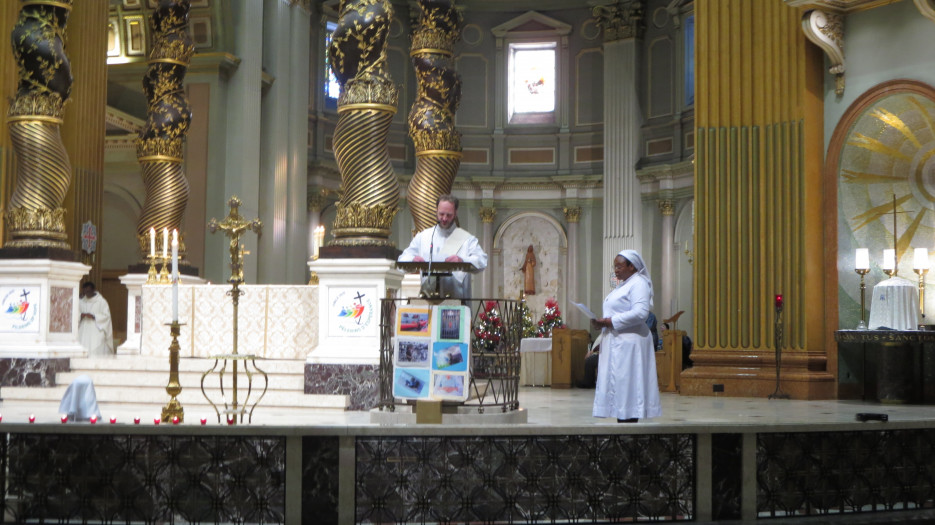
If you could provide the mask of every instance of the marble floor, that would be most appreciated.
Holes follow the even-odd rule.
[[[525,434],[559,432],[571,429],[583,433],[601,433],[622,431],[637,433],[664,432],[743,432],[746,428],[755,431],[767,427],[771,430],[857,430],[867,426],[884,424],[894,428],[935,428],[935,405],[887,405],[871,402],[827,400],[823,401],[770,400],[759,398],[712,397],[693,397],[662,393],[663,416],[636,424],[620,425],[612,420],[591,417],[593,390],[572,389],[562,390],[545,387],[522,387],[519,397],[521,407],[528,412],[528,423],[519,425],[491,425],[490,431],[497,434],[516,433]],[[299,428],[314,427],[316,432],[354,433],[358,430],[365,433],[378,433],[380,428],[394,427],[398,434],[401,425],[379,425],[372,422],[369,412],[352,412],[329,409],[266,409],[261,405],[254,411],[253,422],[254,426]],[[40,402],[0,401],[0,424],[27,423],[30,415],[36,415],[36,424],[60,424],[57,402]],[[100,408],[106,424],[111,416],[117,416],[118,424],[131,423],[134,417],[139,417],[143,424],[153,425],[153,418],[159,416],[160,406],[132,403],[133,393],[127,392],[128,403],[102,404]],[[218,424],[216,416],[209,408],[195,407],[187,411],[184,426],[200,424],[200,418],[206,418],[209,426]],[[881,413],[888,415],[889,423],[857,422],[855,416],[860,412]]]

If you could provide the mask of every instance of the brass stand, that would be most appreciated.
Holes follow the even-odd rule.
[[[925,317],[924,300],[924,277],[928,271],[926,267],[925,269],[914,269],[914,272],[919,275],[919,305],[921,317],[923,321]],[[921,324],[925,324],[924,322]]]
[[[776,365],[776,384],[774,393],[769,395],[767,399],[790,399],[789,395],[782,392],[780,380],[782,353],[783,330],[782,315],[783,308],[781,304],[776,304],[775,331]]]
[[[146,284],[157,284],[158,280],[157,273],[155,265],[156,257],[155,255],[148,256],[149,262],[149,268],[147,277]]]
[[[229,200],[230,214],[220,223],[213,218],[209,224],[212,233],[221,230],[230,238],[231,275],[229,279],[232,289],[227,293],[232,297],[233,313],[233,339],[232,352],[228,354],[215,355],[215,365],[201,376],[201,391],[216,412],[220,424],[222,410],[210,399],[205,390],[205,379],[213,372],[218,372],[221,395],[224,406],[223,412],[229,424],[243,423],[244,415],[248,415],[248,422],[252,422],[252,413],[265,395],[268,387],[268,375],[255,365],[256,355],[238,354],[238,327],[239,297],[245,293],[238,288],[243,281],[243,257],[245,252],[239,242],[242,235],[249,229],[259,234],[262,224],[260,220],[246,221],[239,213],[240,200],[235,196]],[[258,373],[263,376],[265,384],[263,391],[247,413],[253,386],[253,375]],[[243,371],[248,381],[247,394],[241,405],[239,401],[238,378],[238,369],[240,361],[244,362]],[[232,400],[228,402],[225,395],[224,376],[229,360],[232,364]],[[218,371],[217,368],[222,359],[225,363]],[[252,364],[254,371],[249,370],[248,363]]]
[[[169,259],[167,256],[162,258],[162,265],[161,270],[159,274],[159,284],[170,284],[169,274],[168,269],[168,265]]]
[[[855,271],[860,277],[860,321],[856,328],[859,330],[866,330],[867,328],[865,317],[865,290],[866,292],[865,275],[870,271],[868,267],[867,269],[855,269]]]
[[[891,269],[883,269],[883,271],[887,276],[891,278],[895,276],[897,274],[897,270],[898,269],[895,268]]]
[[[178,417],[180,423],[184,421],[184,410],[181,404],[177,399],[182,390],[179,380],[179,353],[180,347],[178,341],[181,325],[178,321],[174,321],[168,324],[172,338],[169,348],[169,354],[170,370],[169,381],[166,387],[166,391],[171,397],[170,401],[163,407],[161,417],[162,422],[170,422],[174,417]]]

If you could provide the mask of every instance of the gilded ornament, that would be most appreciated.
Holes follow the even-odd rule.
[[[642,39],[645,28],[643,23],[644,11],[642,0],[633,0],[626,2],[619,2],[614,5],[593,7],[592,15],[604,32],[604,40],[608,42],[633,38]]]
[[[11,102],[8,112],[8,125],[12,144],[17,156],[15,185],[4,218],[10,231],[9,247],[49,247],[70,249],[65,232],[63,202],[71,182],[71,166],[60,135],[64,105],[70,94],[72,79],[69,60],[64,50],[64,33],[72,2],[63,0],[56,2],[23,2],[11,36],[14,58],[18,68],[19,81],[16,95]]]
[[[657,201],[658,206],[662,215],[665,216],[670,216],[674,215],[674,204],[672,200],[665,199]]]
[[[564,207],[563,212],[567,223],[578,223],[580,218],[581,211],[581,207]]]
[[[493,223],[497,212],[496,208],[492,207],[481,207],[478,211],[480,217],[483,223],[490,224],[488,223]]]
[[[843,44],[844,40],[844,15],[815,9],[806,12],[803,16],[802,25],[805,36],[824,51],[828,57],[830,63],[829,72],[835,76],[836,84],[835,93],[840,96],[844,93],[845,79],[844,75],[846,68]]]

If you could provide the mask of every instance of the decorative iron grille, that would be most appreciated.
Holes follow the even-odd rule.
[[[757,510],[760,517],[779,517],[871,512],[931,508],[935,503],[935,430],[893,430],[885,431],[757,434]]]
[[[488,302],[494,302],[502,321],[502,333],[498,344],[492,349],[479,350],[472,347],[468,400],[462,405],[475,408],[480,413],[497,408],[504,412],[520,409],[518,400],[520,360],[519,348],[522,335],[522,320],[518,301],[499,299],[474,299],[460,301],[461,306],[469,306],[471,310],[471,327],[476,326],[480,314]],[[430,304],[420,299],[382,299],[381,307],[380,379],[380,409],[394,411],[396,403],[393,393],[393,379],[394,369],[393,360],[396,311],[401,304]]]
[[[197,436],[9,434],[3,456],[8,462],[4,500],[4,516],[14,522],[103,523],[283,523],[285,514],[285,438]]]
[[[688,521],[693,519],[695,486],[695,437],[691,435],[659,435],[456,437],[358,437],[356,445],[356,523],[461,523],[474,522],[487,524],[532,523],[604,523],[610,521]]]

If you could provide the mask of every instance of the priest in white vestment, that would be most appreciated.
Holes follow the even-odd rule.
[[[653,418],[661,415],[661,408],[652,335],[646,321],[653,305],[653,293],[652,282],[641,257],[635,250],[624,250],[614,258],[614,272],[620,283],[603,301],[603,318],[591,320],[593,328],[602,328],[602,339],[593,409],[593,417],[615,417],[620,423],[631,423],[643,418]]]
[[[486,269],[488,258],[475,236],[456,226],[458,199],[451,194],[439,196],[437,203],[437,224],[418,233],[397,260],[401,262],[417,261],[454,262],[467,262],[474,266],[476,271]],[[471,281],[469,272],[456,271],[450,276],[441,277],[439,287],[442,296],[463,299],[469,299],[471,295]],[[423,287],[427,286],[427,276],[423,280]],[[430,286],[434,291],[434,282]]]
[[[114,356],[112,321],[109,306],[106,300],[97,292],[94,283],[86,282],[82,288],[82,295],[80,301],[80,320],[78,334],[80,343],[88,352],[89,357]]]

